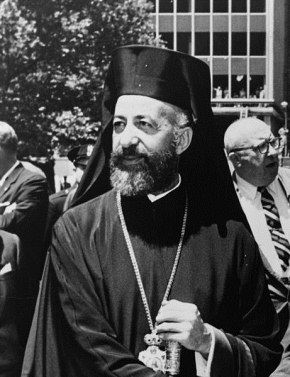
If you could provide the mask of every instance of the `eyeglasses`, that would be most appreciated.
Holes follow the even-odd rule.
[[[282,138],[280,137],[275,137],[277,138],[267,139],[260,144],[256,146],[246,147],[235,148],[230,151],[231,152],[236,152],[245,150],[250,149],[259,151],[262,154],[267,154],[269,150],[269,145],[276,150],[278,150],[281,146],[282,142]]]

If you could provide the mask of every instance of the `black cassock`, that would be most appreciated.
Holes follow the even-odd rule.
[[[138,361],[137,356],[146,346],[143,340],[145,334],[150,332],[140,294],[122,230],[116,203],[116,192],[112,191],[70,210],[56,223],[51,250],[46,263],[41,292],[26,353],[22,376],[48,377],[117,376],[162,376],[162,372],[155,372]],[[247,344],[251,352],[257,376],[268,376],[279,362],[281,353],[276,316],[265,283],[263,269],[256,244],[242,224],[233,221],[217,224],[207,224],[202,220],[200,208],[204,205],[195,206],[190,200],[186,234],[181,256],[169,299],[175,299],[196,304],[204,321],[224,331],[231,347],[217,341],[212,366],[212,376],[247,376],[248,359],[243,342]],[[185,203],[185,193],[182,187],[152,203],[146,197],[122,198],[122,207],[141,274],[152,317],[156,317],[166,288],[173,264],[180,235]],[[196,375],[194,352],[182,348],[181,363],[181,377],[192,377]]]

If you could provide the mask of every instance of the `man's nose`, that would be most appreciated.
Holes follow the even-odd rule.
[[[123,148],[127,148],[132,145],[137,145],[139,141],[137,128],[133,125],[127,124],[123,132],[121,133],[120,138],[120,144],[121,144]]]

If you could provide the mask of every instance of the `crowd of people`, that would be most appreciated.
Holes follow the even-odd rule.
[[[162,48],[134,45],[119,48],[114,52],[104,85],[102,131],[95,145],[77,146],[67,156],[75,164],[77,180],[74,187],[49,196],[45,177],[23,165],[17,158],[17,137],[12,127],[4,122],[0,123],[0,377],[70,377],[109,376],[251,377],[287,377],[290,371],[289,291],[290,283],[290,170],[279,168],[279,154],[284,146],[281,137],[275,137],[267,124],[255,118],[240,119],[229,125],[224,137],[225,149],[217,144],[210,98],[210,76],[208,67],[204,62],[189,55]]]
[[[213,98],[217,99],[228,99],[230,98],[229,91],[228,87],[223,87],[219,85],[217,87],[213,89]],[[262,86],[257,88],[252,92],[249,94],[249,98],[252,99],[265,99],[265,84],[262,88]],[[244,87],[242,87],[238,90],[233,89],[232,91],[231,98],[235,98],[246,99],[247,95],[246,91]]]

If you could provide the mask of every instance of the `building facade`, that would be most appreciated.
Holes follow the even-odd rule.
[[[191,54],[206,62],[210,67],[212,82],[212,102],[214,113],[223,133],[225,127],[235,118],[254,115],[264,120],[271,125],[275,133],[285,125],[285,115],[287,108],[283,110],[281,102],[289,101],[289,76],[290,72],[289,35],[289,12],[290,6],[288,0],[151,0],[154,5],[154,22],[157,35],[167,42],[167,47],[179,51]]]

